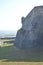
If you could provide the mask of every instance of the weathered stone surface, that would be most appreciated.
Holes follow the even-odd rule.
[[[25,49],[30,48],[36,48],[40,47],[38,48],[43,47],[43,6],[36,6],[38,7],[34,7],[30,13],[24,18],[23,16],[22,19],[22,27],[17,33],[15,41],[15,45],[19,48]]]

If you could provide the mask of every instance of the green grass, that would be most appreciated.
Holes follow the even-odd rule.
[[[3,47],[0,47],[0,62],[13,62],[17,61],[22,62],[20,61],[28,62],[26,61],[31,62],[39,62],[37,61],[42,62],[43,60],[43,51],[38,51],[40,50],[36,51],[25,50],[21,50],[17,48],[12,44],[7,44],[3,45]]]
[[[5,40],[0,39],[0,43],[1,42],[7,41]]]
[[[6,62],[4,61],[8,62],[13,61],[11,62],[20,61],[28,62],[26,61],[30,62],[28,61],[36,62],[40,61],[39,62],[41,61],[42,63],[43,59],[43,48],[39,49],[41,48],[33,50],[31,50],[27,49],[29,50],[22,50],[15,47],[13,43],[12,44],[8,43],[9,44],[3,44],[0,48],[0,62]],[[1,42],[5,41],[5,39],[0,39]],[[7,40],[7,39],[6,38],[6,40]],[[11,39],[10,38],[10,40],[11,40]]]
[[[15,47],[13,43],[12,44],[8,43],[10,44],[5,44],[0,47],[0,65],[43,65],[43,48],[34,50],[35,51],[28,50],[30,49],[26,50],[22,50]],[[4,39],[3,41],[2,39],[0,41],[2,42],[6,40]],[[11,39],[10,38],[10,40],[11,40]],[[36,50],[37,50],[37,51],[36,52]]]
[[[13,42],[12,44],[8,43],[10,44],[4,44],[0,47],[4,48],[2,47],[7,47],[8,45],[8,47],[13,45]]]
[[[0,42],[2,42],[14,40],[15,39],[0,39]]]

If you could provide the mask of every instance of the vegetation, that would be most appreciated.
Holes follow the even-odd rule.
[[[0,48],[0,61],[4,61],[2,62],[7,61],[7,62],[9,61],[13,62],[11,61],[25,61],[23,62],[28,61],[35,61],[33,62],[38,61],[43,61],[43,52],[41,51],[36,51],[38,52],[34,51],[35,52],[28,50],[21,50],[17,48],[14,46],[12,45],[14,44],[6,44],[1,47]]]
[[[17,31],[19,32],[23,31],[22,30],[22,28]]]
[[[0,38],[0,42],[9,43],[10,43],[14,42],[15,38],[7,38],[9,39],[5,38],[7,39],[4,38]]]
[[[18,30],[18,32],[24,32],[25,30],[21,28],[21,29]]]
[[[1,65],[43,65],[43,62],[3,62],[1,63],[0,64]]]
[[[15,37],[6,37],[4,38],[0,38],[1,39],[5,40],[10,39],[8,40],[12,39],[15,39]]]
[[[30,65],[35,64],[33,65],[37,64],[36,65],[41,63],[32,63],[34,62],[43,62],[43,47],[42,50],[38,49],[36,50],[38,51],[32,51],[28,49],[29,50],[22,50],[15,47],[13,43],[12,44],[8,43],[10,44],[5,44],[1,47],[0,48],[0,62],[1,64],[0,65],[2,64],[3,65],[13,65],[11,64],[15,65],[13,64],[17,65],[15,64],[20,65],[27,65],[32,64]],[[43,65],[43,63],[40,64]],[[30,61],[31,63],[29,63]],[[39,50],[40,50],[40,51],[39,52]],[[19,62],[18,63],[18,61],[19,61]],[[3,62],[4,62],[4,63],[3,64]],[[8,64],[8,62],[9,62],[9,63]]]

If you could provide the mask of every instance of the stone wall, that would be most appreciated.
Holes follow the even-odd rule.
[[[39,7],[34,7],[30,13],[24,18],[22,18],[22,28],[18,31],[16,36],[15,43],[16,47],[24,49],[30,48],[34,48],[41,47],[43,46],[43,6],[37,6]]]

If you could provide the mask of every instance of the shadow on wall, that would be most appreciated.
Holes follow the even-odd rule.
[[[36,48],[35,51],[29,50],[30,49],[26,50],[23,50],[19,49],[14,46],[8,46],[6,47],[0,47],[0,60],[4,62],[12,62],[17,61],[22,62],[20,61],[29,62],[43,62],[43,48],[39,49],[38,48],[36,52]]]

